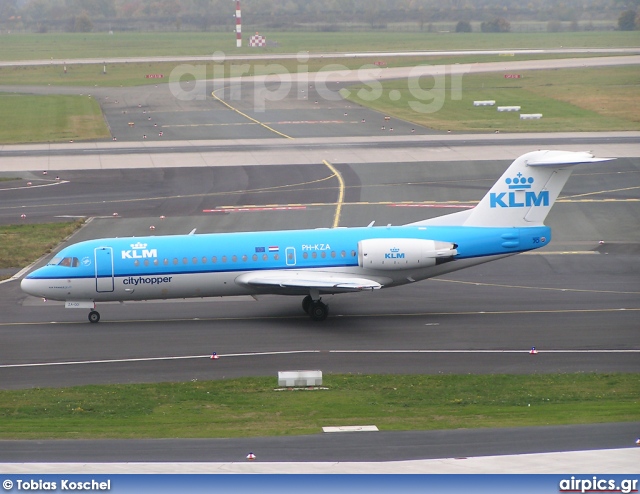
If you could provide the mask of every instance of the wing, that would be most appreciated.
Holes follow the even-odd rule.
[[[288,270],[286,271],[278,271],[255,273],[247,273],[238,277],[236,283],[270,293],[308,294],[311,289],[319,290],[319,293],[327,294],[353,292],[380,289],[383,285],[376,281],[352,276],[342,273],[316,272],[310,272],[298,270]]]

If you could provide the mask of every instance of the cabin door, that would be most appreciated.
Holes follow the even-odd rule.
[[[114,268],[113,249],[110,247],[99,247],[94,250],[95,258],[95,270],[96,292],[114,292]]]

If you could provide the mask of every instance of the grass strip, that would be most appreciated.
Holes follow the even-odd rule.
[[[460,131],[541,132],[566,131],[607,131],[640,130],[640,116],[634,103],[640,99],[640,73],[635,66],[531,71],[518,71],[519,79],[506,79],[503,73],[479,74],[467,74],[462,77],[460,98],[455,100],[451,77],[442,78],[424,77],[414,83],[404,80],[381,82],[377,95],[373,95],[372,86],[356,85],[343,89],[342,96],[354,102],[392,116],[434,129]],[[519,113],[540,113],[544,116],[539,120],[520,120]],[[521,106],[520,112],[497,112],[497,106]],[[473,107],[475,100],[496,100],[495,106]]]
[[[155,32],[146,33],[117,32],[112,35],[105,33],[75,33],[13,34],[4,36],[0,45],[0,60],[49,60],[59,62],[76,58],[94,58],[160,56],[204,56],[215,53],[244,54],[296,53],[309,51],[313,53],[380,51],[436,50],[470,50],[581,48],[638,47],[638,37],[636,32],[610,31],[593,31],[546,33],[437,33],[375,30],[368,32],[347,31],[343,32],[263,32],[272,46],[260,49],[249,47],[246,38],[243,48],[237,49],[235,35],[231,30],[223,32]],[[249,25],[245,25],[246,33],[256,31]]]
[[[87,96],[0,94],[0,143],[57,142],[71,140],[88,140],[108,138],[110,134],[99,105],[94,99]]]
[[[510,375],[324,375],[324,384],[329,390],[305,391],[275,391],[276,377],[174,383],[111,385],[0,391],[0,439],[88,438],[188,438],[278,436],[320,433],[322,426],[375,425],[382,430],[424,430],[491,427],[531,426],[634,421],[639,420],[640,374],[594,374],[575,373],[571,374]],[[214,365],[225,365],[222,360]]]
[[[72,222],[51,223],[43,224],[0,225],[0,269],[19,268],[28,265],[53,249],[64,239],[73,233],[83,224],[83,219]]]

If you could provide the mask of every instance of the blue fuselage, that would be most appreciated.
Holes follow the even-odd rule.
[[[470,227],[462,226],[399,226],[395,227],[376,227],[162,236],[99,239],[81,242],[65,248],[56,255],[54,262],[31,273],[23,281],[23,289],[29,293],[57,300],[121,300],[265,293],[234,282],[242,274],[257,272],[286,271],[338,272],[350,276],[365,276],[379,281],[385,288],[442,274],[497,258],[542,247],[550,242],[550,229],[545,226],[521,228]],[[457,252],[448,263],[436,266],[380,271],[359,264],[359,243],[368,239],[426,239],[454,244]],[[405,255],[399,247],[385,254],[391,260]]]

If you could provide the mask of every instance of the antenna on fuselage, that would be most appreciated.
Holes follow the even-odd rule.
[[[194,228],[188,235],[194,235],[197,229],[198,228]]]

